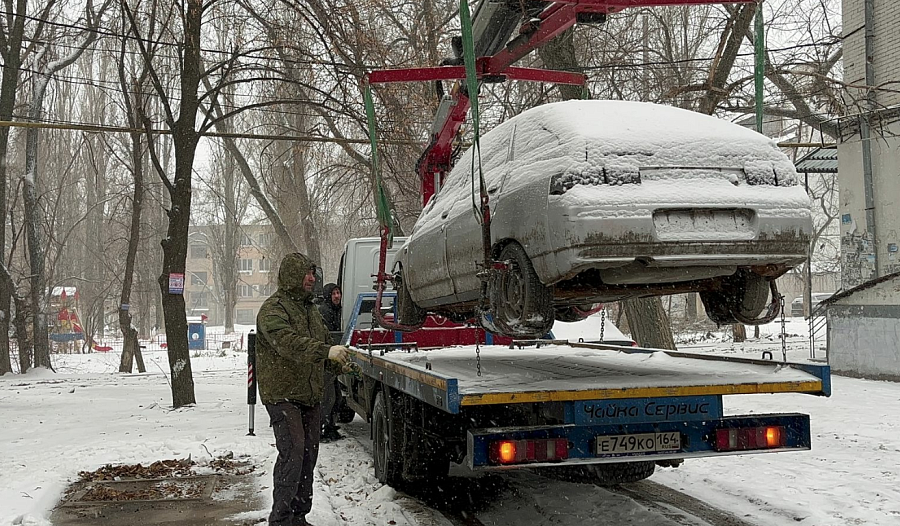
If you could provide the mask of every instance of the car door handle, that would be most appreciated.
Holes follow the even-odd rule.
[[[449,213],[449,211],[442,213],[441,217],[442,219],[446,219],[448,217]]]

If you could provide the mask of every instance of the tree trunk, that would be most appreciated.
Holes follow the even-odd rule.
[[[624,307],[632,338],[642,347],[676,350],[676,348],[670,327],[670,323],[659,297],[651,297],[649,298],[637,298],[620,302]]]
[[[118,312],[120,330],[123,336],[123,349],[120,362],[119,372],[132,373],[133,357],[138,356],[138,369],[141,373],[145,372],[137,335],[137,331],[133,324],[130,306],[137,254],[141,238],[141,219],[144,197],[144,177],[143,156],[140,132],[130,133],[132,169],[134,186],[132,200],[131,220],[124,272]],[[134,81],[134,104],[131,103],[124,71],[124,57],[121,57],[118,68],[119,78],[130,126],[137,129],[139,117],[133,107],[142,104],[140,93],[141,82]],[[124,41],[121,50],[124,56],[125,48]]]
[[[24,33],[27,5],[26,0],[16,0],[15,13],[6,13],[9,20],[5,36],[6,44],[3,54],[2,81],[0,81],[0,120],[11,121],[16,102],[17,90],[21,64],[21,45]],[[15,285],[11,278],[0,280],[0,376],[12,371],[9,334],[10,323],[11,301]],[[8,155],[10,127],[1,127],[0,132],[0,216],[5,226],[7,217]],[[6,227],[1,227],[0,232],[0,264],[6,264]],[[7,6],[12,7],[10,2]]]
[[[33,367],[33,339],[30,333],[29,316],[29,303],[22,297],[17,294],[13,294],[13,299],[15,303],[16,311],[14,319],[14,323],[18,348],[19,367],[20,373],[24,373]]]
[[[733,330],[733,341],[736,343],[740,343],[746,341],[746,327],[742,324],[735,324],[732,326]]]
[[[570,28],[537,50],[539,58],[549,68],[557,70],[576,72],[580,71],[575,51],[574,38],[574,28]],[[557,88],[563,100],[581,99],[583,95],[583,90],[581,86],[558,84]]]
[[[30,298],[33,315],[32,333],[34,349],[34,366],[52,369],[50,358],[50,345],[48,332],[47,299],[44,247],[40,232],[41,226],[44,222],[38,200],[37,177],[37,162],[39,133],[39,128],[28,128],[26,135],[26,165],[22,188],[26,237],[31,275],[30,280]],[[50,77],[42,74],[35,77],[34,97],[32,101],[29,116],[33,122],[39,122],[41,118],[44,94]]]

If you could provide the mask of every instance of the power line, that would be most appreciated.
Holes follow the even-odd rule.
[[[69,124],[40,122],[0,121],[0,127],[12,127],[82,131],[92,133],[147,133],[144,129],[103,125],[67,123]],[[370,139],[345,139],[315,136],[278,135],[266,134],[233,133],[205,132],[200,136],[215,138],[249,139],[262,140],[282,140],[302,142],[346,144],[370,144]],[[402,140],[385,140],[379,142],[390,145],[421,145],[422,141]],[[163,129],[152,129],[149,133],[160,135],[171,135],[171,130]]]

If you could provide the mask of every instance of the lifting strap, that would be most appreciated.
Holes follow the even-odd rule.
[[[367,118],[372,160],[372,178],[374,182],[373,195],[375,201],[376,215],[377,219],[382,230],[385,230],[389,239],[388,245],[392,245],[393,231],[393,224],[391,208],[384,189],[378,162],[378,157],[376,131],[376,126],[373,97],[371,85],[366,79],[365,84],[364,99]]]

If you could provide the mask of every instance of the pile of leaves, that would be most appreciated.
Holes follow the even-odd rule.
[[[196,464],[189,457],[184,459],[174,459],[157,461],[145,467],[141,464],[125,465],[116,465],[108,464],[92,472],[84,471],[79,472],[80,480],[84,482],[105,481],[112,481],[126,479],[148,479],[182,477],[194,475],[192,467]]]
[[[176,482],[158,482],[143,489],[115,489],[102,484],[93,485],[81,499],[83,501],[122,501],[145,500],[162,500],[175,499],[198,498],[201,494],[203,487],[203,483],[199,481],[180,481]]]
[[[216,473],[220,473],[234,475],[246,475],[254,472],[255,466],[246,462],[233,460],[233,454],[229,452],[228,454],[219,457],[209,462],[209,467],[213,469]]]

